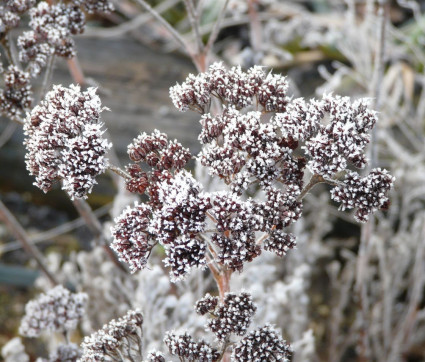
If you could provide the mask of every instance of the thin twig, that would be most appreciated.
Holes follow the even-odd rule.
[[[186,42],[183,38],[165,19],[153,8],[144,0],[136,0],[136,2],[140,4],[142,6],[155,18],[163,25],[179,44],[186,50],[188,54],[192,54],[189,47],[186,43]]]
[[[197,12],[197,10],[194,5],[192,0],[184,0],[185,6],[187,10],[189,21],[190,22],[197,46],[197,52],[198,54],[202,54],[204,49],[204,45],[202,41],[202,38],[200,34],[199,23],[199,15]]]
[[[44,98],[50,85],[50,83],[53,72],[54,63],[55,59],[55,55],[53,53],[49,58],[46,69],[41,89],[40,96],[40,101]]]
[[[9,229],[21,243],[23,247],[34,259],[41,270],[53,285],[57,285],[58,283],[57,279],[54,276],[47,268],[47,264],[42,254],[31,242],[28,236],[23,228],[16,218],[12,215],[8,209],[0,199],[0,218],[6,225]]]
[[[124,267],[119,261],[116,255],[110,248],[105,237],[104,237],[101,223],[100,222],[95,215],[89,204],[85,200],[81,199],[75,199],[72,201],[77,210],[85,221],[87,225],[90,230],[95,236],[103,245],[105,251],[113,263],[123,271],[128,272]]]
[[[225,2],[220,13],[219,14],[217,19],[212,29],[206,46],[205,47],[205,54],[207,54],[211,51],[212,47],[216,40],[218,36],[225,14],[229,1],[230,0],[225,0]]]
[[[81,85],[83,85],[87,84],[87,81],[85,77],[81,67],[78,60],[77,55],[72,58],[67,60],[67,63],[69,71],[73,79],[73,81]]]
[[[132,178],[131,177],[130,174],[129,174],[120,168],[116,166],[109,164],[108,167],[109,171],[110,170],[121,177],[127,180]]]

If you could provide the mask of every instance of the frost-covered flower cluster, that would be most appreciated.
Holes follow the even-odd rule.
[[[219,302],[219,298],[208,294],[203,298],[197,301],[195,308],[198,313],[202,315],[208,314],[209,319],[206,325],[207,330],[212,331],[216,337],[217,347],[203,340],[198,342],[187,332],[180,334],[174,332],[167,332],[164,341],[169,350],[170,354],[186,361],[195,361],[212,362],[220,360],[232,340],[233,348],[232,360],[245,362],[256,361],[285,361],[290,353],[290,348],[278,333],[269,324],[247,334],[247,330],[257,309],[253,302],[250,294],[245,292],[240,293],[226,293],[222,302]],[[165,361],[164,355],[156,351],[148,361]],[[233,341],[233,337],[244,337],[238,341]]]
[[[364,150],[369,140],[369,132],[376,122],[376,112],[369,110],[364,99],[352,103],[348,97],[326,95],[320,100],[291,99],[286,93],[288,86],[285,77],[265,72],[261,67],[256,66],[245,72],[238,66],[228,70],[220,63],[214,63],[207,72],[189,76],[186,81],[171,88],[170,93],[175,106],[182,111],[189,109],[200,112],[202,129],[199,139],[204,146],[198,157],[199,162],[208,169],[211,176],[221,178],[228,187],[228,191],[203,192],[202,186],[187,172],[182,169],[190,159],[190,153],[175,141],[170,143],[164,134],[156,131],[150,135],[143,133],[128,146],[128,154],[133,163],[126,168],[130,176],[126,182],[128,191],[148,195],[146,206],[137,205],[125,211],[116,221],[117,225],[112,230],[114,240],[112,245],[122,260],[129,263],[133,271],[144,267],[152,247],[158,242],[164,247],[167,255],[164,263],[171,268],[172,281],[180,280],[194,267],[203,267],[208,259],[232,271],[242,271],[244,264],[259,256],[263,248],[282,257],[296,245],[295,236],[286,230],[302,215],[302,199],[306,193],[304,182],[305,173],[310,171],[312,179],[339,185],[343,191],[345,183],[353,189],[352,177],[343,182],[333,177],[350,166],[360,168],[366,165]],[[385,182],[375,182],[373,187],[358,185],[366,195],[355,192],[359,199],[352,207],[358,207],[357,220],[366,221],[369,214],[383,207],[394,179],[388,177]],[[349,208],[348,193],[335,188],[333,198]],[[222,105],[222,112],[208,113],[211,103],[218,100]],[[261,189],[265,199],[259,200],[246,197]],[[142,162],[153,169],[149,172]]]
[[[30,107],[32,102],[32,89],[30,83],[30,77],[28,73],[21,70],[17,66],[10,65],[3,74],[5,88],[0,91],[0,113],[12,119],[20,119],[22,113]]]
[[[81,347],[83,351],[81,359],[82,362],[111,361],[122,360],[136,361],[140,361],[142,352],[142,332],[143,316],[139,310],[132,310],[122,317],[116,320],[112,320],[101,329],[90,336],[85,337]]]
[[[47,359],[45,358],[38,358],[35,362],[77,362],[81,357],[81,351],[77,345],[73,343],[69,343],[67,344],[63,344],[59,345],[57,349],[52,352]]]
[[[356,208],[355,218],[361,222],[367,221],[371,213],[379,209],[386,209],[388,205],[389,201],[387,194],[392,186],[394,179],[387,171],[378,168],[372,170],[367,176],[362,178],[358,173],[349,171],[345,177],[344,184],[331,190],[331,196],[334,201],[341,203],[341,210]]]
[[[30,26],[32,31],[27,33],[18,41],[21,51],[21,59],[35,60],[29,57],[31,53],[36,51],[34,44],[47,44],[56,55],[70,58],[75,55],[75,45],[72,36],[83,32],[85,25],[85,17],[83,12],[78,6],[70,4],[68,5],[61,3],[55,5],[51,5],[42,0],[37,6],[30,10]],[[45,49],[39,45],[38,50]]]
[[[8,31],[18,26],[20,21],[20,16],[34,6],[37,0],[4,0],[0,6],[0,39],[3,38]]]
[[[82,92],[78,86],[71,85],[69,89],[61,86],[54,86],[53,90],[47,93],[45,100],[35,107],[29,115],[24,126],[26,138],[25,143],[27,151],[26,162],[30,174],[36,177],[35,185],[45,192],[49,191],[55,181],[62,180],[64,190],[73,198],[85,198],[96,183],[95,177],[104,172],[107,167],[106,151],[112,146],[103,136],[102,124],[100,120],[100,114],[103,109],[95,88],[90,88],[86,91]]]
[[[164,338],[164,342],[169,349],[170,355],[178,356],[180,360],[213,362],[218,360],[220,354],[219,354],[218,350],[214,348],[209,344],[203,340],[197,342],[187,333],[182,334],[178,335],[172,332],[168,332]]]
[[[237,343],[233,350],[232,357],[232,361],[239,362],[246,362],[250,361],[254,362],[271,361],[288,361],[292,351],[291,349],[277,332],[271,325],[268,324],[263,327],[249,333],[247,336]]]
[[[215,303],[212,303],[211,297],[207,295],[206,299],[202,299],[197,302],[196,309],[209,308],[208,312],[215,318],[210,319],[207,324],[207,328],[213,332],[219,341],[224,341],[231,333],[241,336],[245,334],[249,326],[257,308],[252,301],[252,297],[249,293],[244,292],[237,294],[227,292],[222,303],[218,303],[214,309],[211,309]],[[219,299],[216,297],[217,303]]]
[[[71,1],[75,4],[83,7],[83,9],[90,13],[108,13],[114,10],[114,7],[112,3],[107,0],[73,0]]]
[[[74,330],[84,313],[87,297],[86,293],[73,293],[59,285],[50,290],[46,294],[42,294],[35,300],[28,302],[25,308],[25,315],[21,322],[19,330],[21,335],[29,337],[38,337],[44,332],[60,332]]]

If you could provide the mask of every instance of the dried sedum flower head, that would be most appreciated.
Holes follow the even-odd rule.
[[[27,337],[38,337],[42,333],[46,331],[51,332],[56,332],[69,331],[75,329],[78,323],[79,319],[83,316],[88,297],[85,293],[72,293],[60,285],[50,290],[46,294],[42,294],[35,300],[28,302],[25,308],[25,315],[22,320],[19,330],[20,334]]]
[[[81,351],[77,345],[73,343],[63,344],[59,345],[57,349],[50,354],[48,359],[40,358],[37,359],[36,362],[77,362],[81,357]]]
[[[18,37],[17,43],[19,51],[19,60],[23,63],[28,64],[28,71],[32,77],[38,76],[47,63],[48,58],[54,53],[54,49],[52,49],[48,43],[41,42],[34,31],[25,31],[22,35]]]
[[[129,207],[118,217],[115,220],[115,225],[111,230],[113,236],[113,240],[111,247],[119,256],[120,260],[128,264],[132,272],[143,269],[147,262],[147,258],[153,246],[150,242],[153,236],[146,230],[150,221],[151,209],[148,205],[136,203],[133,208]]]
[[[211,347],[208,343],[203,340],[196,342],[187,332],[181,335],[177,335],[172,332],[167,332],[164,341],[172,355],[178,356],[181,360],[211,362],[218,361],[219,355],[220,355],[217,349]]]
[[[252,362],[275,361],[288,361],[292,351],[291,349],[277,332],[271,325],[268,324],[263,327],[249,333],[247,336],[237,343],[233,350],[232,357],[232,361],[239,362]]]
[[[213,332],[219,341],[223,341],[232,333],[241,336],[245,334],[251,322],[252,317],[255,313],[257,308],[253,302],[250,293],[243,292],[238,294],[232,293],[226,293],[224,299],[223,303],[220,303],[213,312],[209,312],[215,317],[207,322],[207,328]],[[205,299],[200,301],[202,305],[205,301]]]
[[[355,215],[356,220],[360,222],[366,222],[370,214],[379,209],[387,209],[389,201],[387,194],[392,187],[395,179],[385,170],[378,168],[373,170],[365,177],[362,178],[357,172],[348,171],[343,184],[331,190],[331,198],[335,201],[341,203],[341,210],[357,208]]]
[[[147,360],[149,362],[164,362],[166,361],[164,356],[163,353],[156,351],[151,351],[148,353]]]
[[[114,7],[112,3],[111,3],[107,0],[72,0],[75,5],[81,6],[89,13],[108,13],[114,10]]]
[[[13,28],[19,26],[20,16],[34,6],[37,0],[5,0],[1,6],[0,4],[0,38],[3,38],[7,32]]]
[[[141,311],[137,310],[130,311],[124,316],[116,320],[112,320],[101,329],[89,336],[85,337],[81,347],[83,351],[81,362],[90,362],[110,360],[123,360],[124,357],[131,361],[136,360],[140,361],[142,352],[142,331],[143,317]]]
[[[79,86],[70,85],[70,89],[60,86],[54,86],[53,90],[47,93],[45,100],[35,107],[29,115],[24,126],[26,138],[25,143],[27,151],[26,162],[30,174],[36,176],[35,185],[45,192],[49,191],[56,180],[63,180],[63,189],[67,191],[71,198],[86,198],[96,183],[95,177],[104,172],[107,167],[106,151],[112,146],[103,136],[102,124],[100,120],[100,114],[103,109],[95,88],[90,88],[82,93]]]
[[[20,119],[23,112],[31,106],[32,100],[32,91],[30,83],[30,78],[29,74],[19,69],[18,67],[12,65],[3,73],[5,88],[0,94],[0,112],[12,119]]]
[[[75,56],[75,45],[71,36],[82,33],[85,26],[85,18],[84,14],[78,6],[72,5],[67,5],[62,3],[55,5],[49,5],[46,1],[41,1],[36,8],[30,9],[30,26],[34,33],[34,41],[38,43],[44,43],[48,44],[56,55],[70,58]],[[27,51],[24,46],[20,51]],[[21,41],[21,45],[25,45],[25,41]]]

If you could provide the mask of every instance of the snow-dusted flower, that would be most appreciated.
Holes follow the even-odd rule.
[[[35,362],[77,362],[81,357],[81,351],[77,345],[73,343],[67,344],[62,344],[58,346],[56,350],[51,353],[50,354],[48,359],[42,358],[38,358]]]
[[[34,6],[37,0],[5,0],[0,7],[0,39],[10,30],[15,27],[19,25],[20,16]]]
[[[52,55],[54,50],[51,48],[49,44],[39,41],[35,32],[33,31],[25,31],[22,35],[18,37],[17,43],[19,51],[19,60],[24,63],[28,63],[28,71],[33,77],[38,76],[47,63],[48,58]]]
[[[196,342],[187,332],[181,335],[177,335],[172,332],[167,332],[164,341],[169,349],[170,354],[177,356],[182,360],[193,361],[213,362],[218,360],[220,354],[219,354],[218,350],[212,347],[206,342],[203,340]]]
[[[373,170],[363,178],[357,172],[348,171],[343,183],[337,186],[331,190],[331,196],[334,201],[341,203],[341,210],[356,208],[355,218],[361,222],[366,222],[370,214],[379,209],[387,209],[389,201],[387,194],[392,187],[395,179],[385,170],[378,168]]]
[[[275,361],[288,361],[292,351],[291,349],[277,332],[271,325],[268,324],[263,327],[250,332],[247,336],[237,343],[233,350],[232,357],[232,361],[239,362],[252,362]]]
[[[143,316],[139,310],[130,311],[124,316],[116,320],[112,320],[101,329],[89,336],[85,337],[81,347],[83,351],[81,359],[82,362],[92,362],[110,360],[122,360],[123,356],[131,361],[135,360],[142,361],[142,332]]]
[[[156,351],[150,351],[148,354],[147,358],[148,362],[164,362],[166,361],[164,357],[163,353]]]
[[[61,3],[56,5],[50,5],[46,2],[42,1],[34,8],[30,10],[30,26],[34,33],[33,39],[40,44],[44,43],[48,44],[56,55],[70,58],[75,56],[75,45],[71,36],[82,33],[85,26],[85,18],[84,14],[78,6],[65,4]],[[21,46],[21,52],[25,52],[26,48]],[[26,57],[22,53],[20,57]],[[20,42],[24,44],[24,40]]]
[[[329,94],[323,97],[322,101],[313,103],[317,113],[322,115],[322,120],[326,114],[329,118],[327,124],[321,124],[318,133],[308,141],[306,143],[305,150],[310,159],[307,165],[312,172],[327,177],[331,177],[336,173],[347,168],[347,161],[351,162],[356,168],[363,168],[367,162],[364,154],[364,150],[370,139],[369,131],[373,128],[377,120],[377,113],[367,108],[368,99],[361,99],[352,103],[349,97],[334,96]]]
[[[107,0],[72,0],[73,3],[77,5],[81,6],[89,13],[108,13],[114,10],[114,7],[112,3]]]
[[[251,322],[252,317],[255,313],[257,308],[253,302],[250,293],[243,292],[238,294],[232,293],[226,293],[223,303],[219,303],[214,312],[212,312],[215,318],[211,319],[207,322],[207,328],[213,332],[219,341],[223,341],[232,333],[241,336],[245,334]]]
[[[45,192],[49,191],[56,180],[63,180],[63,189],[67,191],[71,198],[85,198],[96,183],[95,177],[104,172],[107,167],[106,152],[112,145],[103,138],[102,124],[100,120],[100,114],[103,109],[95,88],[90,88],[86,91],[82,92],[78,86],[71,85],[69,89],[61,86],[54,86],[53,90],[47,93],[44,101],[33,109],[29,115],[24,126],[26,137],[25,143],[27,150],[26,159],[27,167],[31,175],[37,176],[35,184]]]
[[[60,285],[50,290],[45,294],[41,294],[38,298],[27,303],[25,310],[25,316],[23,317],[19,331],[21,335],[29,337],[38,337],[41,333],[46,332],[67,331],[75,329],[80,319],[83,315],[87,301],[87,295],[84,293],[72,293]]]
[[[147,262],[147,258],[153,246],[151,242],[152,236],[147,230],[147,228],[150,222],[151,208],[145,204],[138,204],[137,201],[133,207],[127,207],[119,217],[115,219],[115,225],[111,230],[113,236],[113,240],[111,247],[118,255],[121,261],[126,262],[129,266],[132,272],[143,269]]]
[[[24,111],[31,106],[32,100],[32,91],[30,83],[30,78],[29,74],[19,69],[18,67],[12,65],[3,73],[5,88],[0,94],[0,113],[2,113],[8,117],[15,119],[20,118]]]

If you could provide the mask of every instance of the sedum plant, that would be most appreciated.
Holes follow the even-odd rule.
[[[111,145],[103,139],[99,114],[102,108],[93,88],[83,93],[78,87],[67,88],[56,86],[46,97],[46,101],[32,111],[26,122],[27,165],[32,173],[37,176],[37,185],[46,191],[59,179],[72,198],[84,198],[91,190],[96,175],[110,167],[124,178],[127,190],[142,197],[124,210],[111,229],[113,239],[110,246],[133,273],[145,269],[154,248],[161,245],[165,253],[164,264],[170,271],[170,280],[176,283],[186,278],[193,268],[209,269],[217,284],[217,296],[207,295],[196,302],[196,312],[208,318],[205,327],[216,338],[211,342],[196,339],[187,332],[170,331],[163,337],[168,353],[181,361],[286,361],[292,353],[291,348],[270,323],[250,331],[251,323],[257,309],[249,292],[230,292],[230,280],[233,273],[242,273],[245,265],[266,251],[282,257],[297,244],[290,228],[302,215],[303,199],[317,183],[326,183],[331,187],[330,196],[343,209],[356,208],[355,219],[366,222],[372,212],[388,207],[388,193],[395,179],[386,171],[378,168],[361,177],[354,169],[365,168],[367,162],[364,152],[370,138],[369,134],[377,120],[377,113],[368,108],[366,98],[352,102],[349,98],[329,94],[318,100],[291,99],[287,94],[288,84],[285,77],[267,72],[257,65],[245,72],[239,67],[227,69],[220,63],[214,63],[207,72],[188,76],[185,82],[169,89],[174,105],[181,111],[191,110],[199,113],[202,129],[199,139],[204,148],[195,157],[179,143],[157,130],[151,134],[141,133],[128,147],[130,162],[124,171],[110,164],[104,156]],[[165,361],[168,357],[157,349],[146,354],[141,343],[143,316],[136,311],[106,325],[83,341],[80,361],[130,361],[134,360]],[[206,191],[187,168],[192,157],[209,171],[210,176],[221,181],[221,190]],[[46,155],[32,151],[41,145]]]

